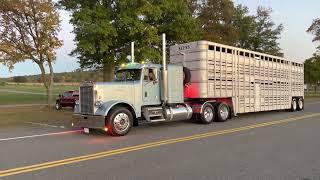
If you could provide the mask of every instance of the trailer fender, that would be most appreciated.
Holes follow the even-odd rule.
[[[128,108],[132,113],[135,118],[136,118],[140,117],[137,112],[135,107],[131,104],[125,101],[113,100],[105,102],[96,110],[96,111],[95,115],[99,115],[104,116],[106,117],[112,108],[118,105],[128,107]]]

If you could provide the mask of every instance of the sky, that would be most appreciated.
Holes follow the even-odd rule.
[[[317,44],[312,43],[312,36],[306,32],[307,28],[312,24],[313,19],[320,18],[320,13],[319,9],[320,5],[320,0],[309,0],[305,1],[301,0],[234,0],[235,4],[242,4],[248,7],[251,14],[254,14],[258,6],[269,7],[273,9],[272,18],[276,24],[282,23],[284,26],[284,30],[279,41],[281,47],[285,55],[285,58],[298,62],[302,62],[306,59],[312,56],[315,51]],[[73,26],[69,23],[70,17],[66,11],[60,11],[61,21],[61,30],[58,37],[65,42],[63,46],[57,50],[57,59],[54,65],[54,72],[69,72],[79,68],[79,65],[76,58],[69,56],[70,53],[75,46],[73,41],[74,35],[72,32]],[[2,65],[0,65],[0,77],[8,77],[24,75],[31,75],[40,73],[38,66],[30,61],[16,64],[14,69],[10,72],[9,69]]]

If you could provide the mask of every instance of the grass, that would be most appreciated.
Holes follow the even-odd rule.
[[[45,87],[37,85],[34,86],[30,85],[5,85],[7,86],[2,86],[0,89],[0,105],[4,105],[23,104],[42,104],[46,103],[46,91]],[[55,100],[58,94],[62,94],[65,91],[70,90],[74,90],[78,89],[78,86],[63,86],[59,85],[61,86],[54,86],[52,92],[53,96],[52,99]],[[28,94],[30,93],[40,93],[38,94]],[[15,92],[9,92],[11,91],[17,91]]]
[[[313,102],[320,101],[320,96],[305,96],[305,101],[308,102]]]
[[[0,92],[0,105],[6,105],[23,104],[42,104],[46,102],[46,97],[45,95],[29,94],[11,93],[5,92]]]
[[[1,89],[17,91],[21,91],[37,93],[41,93],[45,94],[46,92],[46,88],[40,85],[35,85],[27,84],[29,85],[23,84],[19,84],[21,85],[7,85],[2,87]],[[78,90],[79,88],[79,86],[63,85],[57,85],[53,87],[52,92],[52,93],[56,95],[60,93],[62,93],[67,90]]]
[[[1,108],[0,111],[0,127],[3,127],[15,125],[22,124],[26,122],[36,122],[61,125],[68,125],[70,121],[72,118],[72,110],[70,109],[65,109],[58,111],[51,109],[53,110],[49,110],[44,106],[33,106],[29,107],[15,107]]]

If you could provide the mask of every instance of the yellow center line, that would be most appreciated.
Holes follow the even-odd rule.
[[[309,114],[302,116],[295,117],[281,120],[262,123],[235,128],[224,130],[205,133],[189,136],[183,137],[154,142],[134,146],[118,149],[112,150],[81,156],[43,163],[27,166],[16,168],[0,171],[0,177],[10,176],[12,175],[25,173],[44,169],[76,163],[84,161],[106,157],[125,153],[154,147],[171,144],[181,142],[189,141],[203,138],[216,136],[226,134],[243,131],[257,128],[269,126],[279,124],[281,124],[293,121],[301,120],[313,117],[320,116],[320,113],[316,113],[312,114]]]

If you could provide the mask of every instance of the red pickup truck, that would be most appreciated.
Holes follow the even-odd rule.
[[[75,90],[65,91],[62,95],[60,93],[59,96],[56,101],[56,105],[55,106],[56,110],[59,110],[63,108],[61,107],[70,107],[74,108],[76,101],[79,100],[79,92]]]

